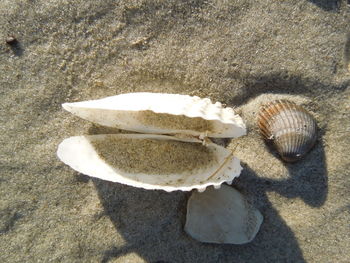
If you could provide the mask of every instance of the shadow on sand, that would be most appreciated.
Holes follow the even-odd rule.
[[[268,93],[289,94],[308,96],[315,98],[315,93],[319,97],[327,98],[333,91],[341,92],[345,91],[350,84],[349,78],[344,79],[343,81],[336,85],[329,83],[324,83],[311,79],[298,76],[292,75],[287,72],[273,72],[265,75],[253,76],[242,74],[233,77],[241,80],[244,84],[244,88],[241,93],[238,93],[228,101],[228,105],[231,105],[237,107],[246,103],[250,100],[262,94]]]
[[[287,198],[300,198],[311,207],[320,207],[325,202],[327,195],[327,179],[323,148],[319,142],[305,159],[295,164],[288,164],[289,178],[284,180],[274,180],[261,178],[246,165],[241,175],[235,182],[234,186],[247,196],[264,215],[264,221],[260,230],[254,241],[245,245],[224,245],[202,244],[190,238],[183,230],[186,212],[186,203],[190,193],[184,193],[180,192],[168,193],[161,191],[148,191],[103,181],[97,179],[93,179],[100,198],[105,210],[105,214],[109,216],[116,229],[126,241],[126,245],[122,247],[112,247],[105,251],[103,262],[108,262],[113,259],[134,252],[148,262],[298,262],[305,262],[300,248],[292,230],[284,221],[267,197],[267,192],[275,192]]]
[[[24,51],[23,47],[22,47],[21,43],[16,40],[14,40],[13,43],[7,45],[14,55],[18,57],[22,56]]]
[[[332,11],[334,12],[339,11],[339,10],[341,6],[341,0],[307,0],[310,2],[316,5],[320,8],[321,8],[326,11]]]
[[[298,198],[304,201],[309,207],[319,207],[323,205],[327,196],[327,173],[324,150],[321,138],[322,134],[319,134],[318,143],[305,158],[295,164],[286,164],[289,172],[289,178],[282,180],[277,180],[262,178],[246,165],[240,177],[234,182],[234,186],[249,198],[264,216],[264,221],[259,232],[253,242],[245,245],[224,245],[204,244],[191,239],[183,230],[186,213],[186,204],[190,193],[177,192],[167,193],[163,191],[149,191],[95,179],[93,180],[106,214],[113,223],[116,229],[124,238],[126,245],[106,248],[102,262],[108,262],[129,253],[135,253],[148,262],[271,262],[305,262],[303,255],[293,232],[280,215],[267,196],[268,192],[275,192],[286,198],[293,199]],[[268,90],[263,82],[256,82],[248,91],[252,98],[264,92],[272,92],[278,88]],[[94,128],[90,129],[94,134],[105,133],[109,130]],[[241,103],[248,100],[248,94],[242,94]],[[278,84],[285,82],[279,79]],[[301,89],[294,92],[301,93]]]

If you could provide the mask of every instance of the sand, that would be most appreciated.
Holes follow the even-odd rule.
[[[126,173],[135,174],[143,173],[146,174],[160,175],[179,174],[183,173],[190,175],[196,171],[207,168],[217,163],[214,152],[200,143],[191,143],[187,142],[163,140],[149,139],[137,139],[108,137],[102,140],[91,141],[91,144],[101,159],[111,166]]]
[[[150,127],[155,127],[159,129],[172,130],[193,130],[201,132],[209,132],[213,130],[213,122],[204,119],[199,117],[192,118],[182,115],[174,115],[162,113],[155,113],[151,111],[142,111],[135,114],[136,119],[143,125]]]
[[[54,1],[32,0],[2,0],[0,4],[0,81],[1,120],[0,153],[0,262],[349,262],[350,180],[349,146],[350,76],[347,63],[350,7],[346,1],[303,0],[170,1],[130,1],[58,0]],[[65,138],[98,130],[95,126],[62,110],[61,103],[101,98],[118,94],[141,91],[177,93],[210,98],[236,108],[248,124],[249,134],[227,144],[242,161],[244,168],[240,178],[233,183],[263,214],[264,221],[259,232],[253,242],[243,246],[202,244],[193,240],[183,231],[188,193],[143,190],[90,178],[77,173],[59,161],[56,156],[57,145]],[[319,127],[319,134],[316,145],[304,159],[294,164],[284,164],[273,150],[261,139],[256,126],[256,112],[262,101],[284,97],[302,105],[315,116]],[[13,36],[18,40],[16,44],[6,44],[6,38]]]

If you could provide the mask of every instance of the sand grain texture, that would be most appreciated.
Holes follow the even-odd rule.
[[[350,80],[345,49],[347,36],[350,31],[350,8],[345,1],[298,0],[176,1],[137,0],[133,1],[58,0],[54,1],[6,0],[0,2],[0,99],[1,103],[0,170],[0,262],[251,262],[350,262],[349,214],[350,188],[349,138]],[[241,177],[233,183],[264,215],[264,223],[253,242],[243,246],[226,246],[201,244],[188,237],[183,230],[188,194],[179,192],[148,191],[88,178],[75,172],[56,158],[57,145],[66,137],[97,132],[101,129],[62,110],[61,103],[101,98],[123,93],[145,91],[198,95],[236,107],[248,124],[249,132],[247,136],[232,141],[228,146],[245,165]],[[286,165],[280,161],[277,154],[266,145],[259,134],[255,122],[259,105],[265,100],[285,98],[301,104],[315,116],[319,127],[319,135],[316,145],[301,162]],[[6,39],[12,35],[19,41],[14,45],[7,45]]]
[[[175,174],[185,172],[189,174],[193,171],[204,168],[219,162],[215,158],[214,153],[200,143],[194,143],[175,141],[149,139],[107,138],[106,140],[96,141],[92,141],[91,143],[101,159],[113,167],[116,167],[124,172],[132,174],[142,173],[149,174],[162,175]]]

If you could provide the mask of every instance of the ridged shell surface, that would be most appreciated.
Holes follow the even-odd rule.
[[[314,146],[316,139],[317,127],[316,122],[311,114],[310,114],[302,107],[290,101],[284,100],[277,100],[264,105],[261,109],[258,116],[258,125],[263,136],[268,140],[273,140],[273,142],[282,159],[288,162],[293,162],[298,160],[302,157]]]
[[[233,109],[228,107],[223,107],[221,103],[212,103],[210,99],[178,94],[152,93],[128,93],[101,99],[63,104],[64,109],[80,117],[98,124],[106,126],[144,133],[163,134],[183,134],[206,137],[231,138],[238,137],[246,134],[246,129],[242,119],[234,113]]]
[[[177,190],[188,191],[195,189],[203,191],[209,186],[220,187],[225,182],[231,184],[233,179],[239,175],[242,168],[238,159],[232,156],[231,151],[213,143],[208,142],[205,146],[200,140],[190,138],[182,139],[170,136],[147,134],[107,134],[103,135],[76,136],[66,139],[59,145],[57,153],[60,160],[75,170],[84,174],[106,180],[146,189],[161,189],[169,192]]]

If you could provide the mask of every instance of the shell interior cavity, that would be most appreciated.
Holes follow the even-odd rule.
[[[258,232],[263,219],[263,217],[260,212],[247,202],[243,195],[233,188],[223,184],[220,189],[208,188],[204,193],[193,192],[187,204],[187,213],[185,227],[185,231],[192,237],[200,242],[226,244],[243,244],[252,241]]]
[[[59,159],[75,170],[90,176],[146,189],[161,189],[167,191],[181,190],[188,191],[195,189],[203,191],[209,186],[219,187],[224,182],[231,183],[234,178],[240,174],[242,168],[238,159],[232,156],[231,151],[208,140],[200,140],[207,135],[235,137],[245,134],[245,127],[240,117],[234,114],[232,109],[224,108],[218,103],[212,104],[209,99],[201,99],[184,95],[145,93],[131,93],[105,98],[100,100],[63,104],[64,108],[81,117],[99,124],[147,133],[145,134],[111,134],[80,136],[73,137],[66,139],[59,145],[57,152]],[[178,136],[163,135],[150,133],[168,133]],[[181,108],[177,110],[176,105]]]
[[[276,100],[263,106],[258,117],[258,125],[263,136],[268,140],[273,140],[275,146],[284,161],[293,162],[298,160],[302,157],[313,147],[316,141],[317,125],[312,115],[308,113],[305,109],[292,102],[285,100]]]

